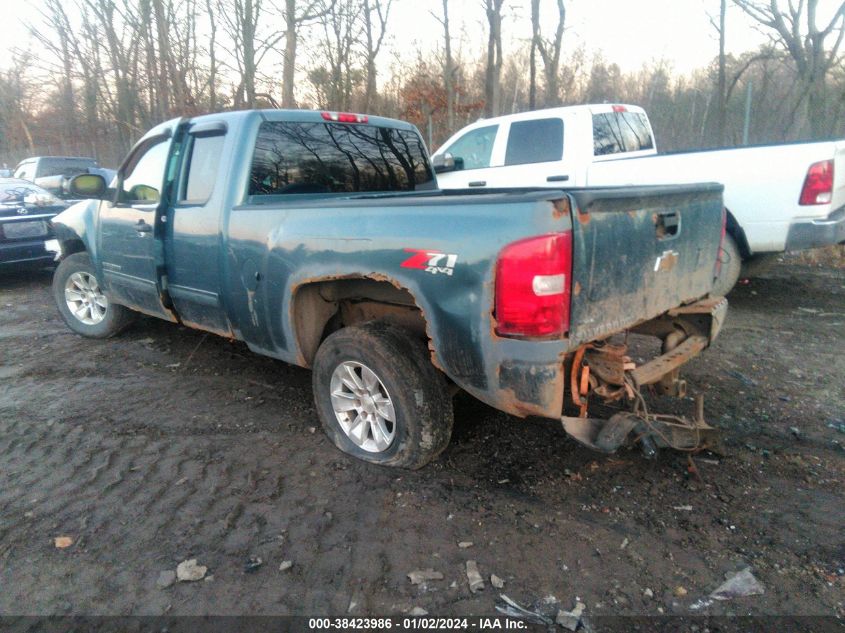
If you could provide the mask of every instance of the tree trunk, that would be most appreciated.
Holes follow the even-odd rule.
[[[212,7],[212,0],[206,0],[206,6],[209,17],[210,26],[209,41],[209,75],[208,79],[209,91],[209,106],[211,112],[216,112],[218,108],[217,99],[217,85],[216,87],[217,75],[216,44],[216,23],[214,13]]]
[[[258,15],[258,2],[254,5],[252,0],[245,0],[243,8],[244,12],[242,22],[242,38],[244,67],[243,78],[245,97],[245,108],[250,109],[255,108],[256,96],[255,78],[256,74],[255,51],[255,41],[256,23]]]
[[[542,37],[539,31],[539,22],[534,40],[543,60],[546,89],[544,102],[547,107],[559,106],[560,102],[559,89],[559,70],[566,13],[564,0],[557,0],[557,6],[559,15],[554,38],[551,42],[546,42]]]
[[[727,109],[726,80],[726,56],[725,52],[726,42],[726,33],[725,29],[726,25],[726,8],[727,0],[721,0],[720,8],[719,29],[719,51],[718,74],[718,113],[717,130],[720,147],[726,145]]]
[[[170,86],[170,52],[168,26],[162,0],[153,0],[153,15],[156,25],[157,48],[156,59],[158,66],[158,83],[157,118],[164,119],[170,118],[171,107]]]
[[[285,54],[283,62],[283,91],[282,106],[285,108],[296,108],[295,93],[295,70],[297,43],[297,28],[298,24],[296,12],[296,0],[285,0],[285,22],[286,26],[285,35]]]
[[[446,94],[447,120],[448,133],[451,134],[455,128],[455,89],[454,85],[455,77],[455,70],[451,46],[450,26],[448,8],[448,0],[442,0],[443,8],[443,17],[445,56],[445,63],[443,71],[444,85],[444,89]]]
[[[531,11],[532,37],[530,50],[529,69],[529,109],[532,110],[536,109],[536,56],[538,40],[540,36],[539,7],[540,0],[531,0]]]
[[[488,37],[487,58],[485,78],[485,117],[491,117],[500,115],[502,52],[501,25],[501,12],[503,0],[485,0],[485,6],[489,30]]]

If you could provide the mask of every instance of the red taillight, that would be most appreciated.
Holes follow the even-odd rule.
[[[542,337],[561,336],[569,329],[572,252],[572,232],[568,231],[523,240],[510,244],[502,250],[497,263],[495,312],[497,334],[504,336],[523,337]]]
[[[368,123],[368,116],[360,114],[337,112],[331,112],[325,111],[320,113],[324,120],[329,121],[345,123]]]
[[[812,164],[808,170],[801,193],[799,201],[799,205],[811,205],[826,204],[831,202],[832,198],[834,165],[832,160],[827,160]]]
[[[613,105],[611,110],[615,113],[627,112],[627,110],[626,106],[622,105]]]

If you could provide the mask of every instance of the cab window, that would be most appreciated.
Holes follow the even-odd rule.
[[[443,153],[449,153],[455,158],[463,158],[463,170],[487,168],[490,164],[494,143],[498,129],[498,124],[474,129],[466,133],[445,149]]]
[[[646,117],[643,113],[627,112],[610,112],[593,115],[594,147],[594,152],[596,156],[653,149],[654,146]]]
[[[189,136],[186,162],[181,180],[183,189],[180,193],[179,200],[183,202],[204,203],[210,198],[216,178],[225,137],[221,134],[212,136]]]
[[[138,158],[133,158],[124,172],[120,195],[121,202],[136,202],[144,204],[158,202],[161,197],[161,189],[163,185],[170,144],[168,139],[161,139],[145,148],[141,148]]]
[[[534,163],[557,161],[561,160],[563,151],[563,121],[559,118],[549,118],[515,122],[511,124],[506,151],[505,166]]]

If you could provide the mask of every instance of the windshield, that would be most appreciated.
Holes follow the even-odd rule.
[[[55,196],[41,187],[31,183],[19,182],[9,182],[5,183],[0,183],[0,204],[5,205],[17,205],[25,203],[40,206],[48,206],[61,204],[61,201]]]

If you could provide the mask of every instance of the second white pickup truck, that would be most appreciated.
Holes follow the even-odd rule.
[[[571,187],[690,183],[709,181],[723,183],[727,222],[720,277],[713,292],[725,295],[738,280],[744,263],[748,275],[767,255],[845,242],[845,140],[742,147],[658,155],[652,128],[645,111],[638,106],[602,104],[562,107],[480,120],[460,130],[444,143],[432,158],[441,189],[524,187]]]

